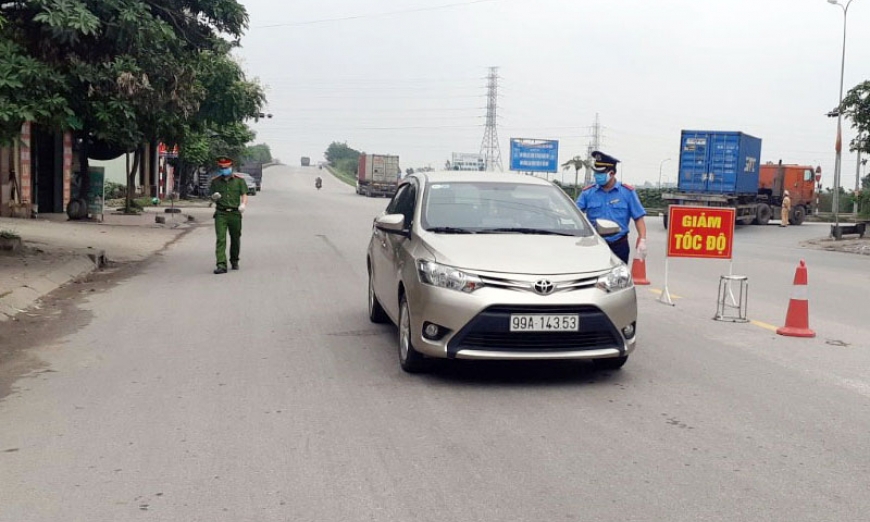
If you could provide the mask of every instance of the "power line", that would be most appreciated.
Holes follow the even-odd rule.
[[[476,4],[497,2],[505,0],[472,0],[468,1],[434,6],[401,10],[388,12],[363,14],[340,17],[319,19],[300,22],[296,22],[266,25],[252,27],[252,29],[277,28],[280,27],[294,27],[337,22],[398,15],[433,11],[468,6]]]

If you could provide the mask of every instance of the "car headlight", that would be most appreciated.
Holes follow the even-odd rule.
[[[432,286],[470,293],[483,286],[481,279],[475,275],[466,273],[456,268],[431,261],[421,261],[418,261],[418,272],[421,282]]]
[[[598,287],[608,292],[612,292],[631,287],[633,283],[630,271],[625,265],[620,265],[611,270],[609,273],[599,277],[597,284]]]

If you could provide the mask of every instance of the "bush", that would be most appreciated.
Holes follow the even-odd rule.
[[[105,184],[105,200],[118,199],[124,199],[126,196],[126,186],[118,183],[107,181]]]
[[[656,188],[638,188],[636,191],[643,206],[647,209],[663,209],[668,205],[662,199],[662,194],[667,190]]]

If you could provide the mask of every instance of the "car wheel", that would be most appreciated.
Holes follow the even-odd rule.
[[[388,322],[389,318],[379,302],[374,291],[373,276],[370,270],[369,272],[368,285],[368,309],[370,321],[374,323],[380,324]]]
[[[666,231],[668,228],[668,222],[669,218],[668,211],[666,208],[666,212],[663,215],[663,227]]]
[[[593,360],[596,369],[603,370],[617,370],[621,368],[628,360],[628,355],[619,357],[596,359]]]
[[[410,312],[407,298],[403,295],[400,300],[400,306],[398,330],[398,344],[399,360],[402,370],[408,373],[422,373],[428,371],[431,367],[431,361],[427,359],[414,348],[411,338]]]

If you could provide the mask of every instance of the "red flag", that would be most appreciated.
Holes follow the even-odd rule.
[[[837,135],[835,146],[835,150],[837,154],[840,154],[842,150],[842,139],[841,128],[839,125]]]

